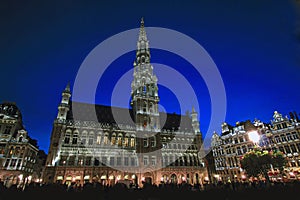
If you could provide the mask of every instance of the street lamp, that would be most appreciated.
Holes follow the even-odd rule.
[[[253,142],[254,144],[254,146],[259,146],[260,135],[259,135],[257,131],[252,131],[248,132],[248,134],[249,140]]]
[[[254,145],[254,149],[257,148],[261,151],[262,149],[259,144],[260,138],[260,137],[259,133],[256,130],[248,132],[248,136],[250,141],[252,141]],[[265,171],[264,174],[263,174],[267,181],[267,184],[269,184],[269,174],[267,172],[269,171]],[[274,171],[273,168],[272,164],[270,162],[270,168],[272,172]]]

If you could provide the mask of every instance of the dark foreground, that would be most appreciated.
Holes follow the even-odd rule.
[[[54,184],[48,185],[43,185],[31,184],[23,190],[20,189],[15,186],[9,188],[1,187],[0,194],[0,200],[28,199],[81,199],[85,200],[89,199],[102,200],[128,199],[129,200],[158,200],[181,199],[187,200],[188,199],[205,199],[205,198],[213,200],[215,199],[220,200],[239,200],[250,199],[254,200],[265,199],[271,200],[272,199],[278,199],[285,200],[294,198],[298,199],[300,194],[300,182],[294,182],[292,183],[278,183],[267,185],[263,183],[253,185],[238,183],[214,185],[207,185],[203,188],[199,187],[194,187],[187,184],[179,185],[161,185],[157,186],[151,185],[146,185],[142,188],[132,188],[128,189],[125,185],[119,184],[112,187],[106,187],[96,184],[87,184],[82,187],[68,187],[64,185],[58,185]]]

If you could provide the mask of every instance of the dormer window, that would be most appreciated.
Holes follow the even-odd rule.
[[[13,126],[6,126],[4,132],[4,134],[10,134],[12,127]]]
[[[143,141],[143,145],[144,147],[148,147],[148,138],[144,138]]]
[[[69,144],[70,140],[70,136],[71,134],[68,130],[65,135],[64,142],[65,144]]]
[[[283,128],[287,128],[287,124],[286,123],[282,123]]]
[[[281,125],[282,124],[277,124],[277,128],[278,130],[282,128]]]

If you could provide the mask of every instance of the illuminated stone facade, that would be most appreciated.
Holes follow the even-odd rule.
[[[182,115],[159,112],[158,107],[159,97],[156,77],[153,71],[153,67],[150,63],[150,51],[143,20],[142,20],[137,44],[136,57],[134,63],[134,72],[131,87],[131,109],[81,103],[71,101],[71,90],[69,85],[63,90],[61,103],[59,104],[57,117],[54,121],[49,150],[44,173],[43,181],[47,183],[60,182],[66,184],[83,184],[87,182],[97,182],[107,185],[114,185],[117,181],[129,182],[141,186],[145,183],[159,184],[164,183],[179,183],[186,182],[192,184],[201,184],[207,180],[207,170],[199,150],[202,144],[202,140],[197,113],[194,109],[189,113]],[[96,111],[97,121],[90,115]],[[76,109],[76,116],[73,115]]]
[[[21,184],[30,182],[31,180],[35,181],[41,179],[42,168],[44,164],[39,166],[38,157],[37,157],[39,150],[37,145],[37,141],[29,137],[27,132],[23,126],[22,117],[21,113],[15,103],[7,102],[0,104],[0,178],[8,188],[13,184],[21,185]]]
[[[268,173],[271,180],[275,181],[282,180],[290,180],[297,179],[300,171],[300,159],[299,155],[300,151],[300,122],[297,114],[292,112],[290,113],[290,117],[283,117],[279,112],[275,111],[271,123],[264,123],[258,120],[241,122],[237,122],[234,127],[224,123],[222,125],[222,132],[221,136],[216,133],[213,134],[211,144],[211,149],[213,153],[216,173],[211,176],[214,177],[214,182],[221,180],[222,181],[229,181],[237,180],[241,181],[248,180],[248,178],[240,167],[240,159],[243,155],[254,147],[253,141],[249,139],[248,133],[255,131],[258,133],[259,137],[258,146],[264,149],[271,150],[279,150],[283,152],[288,159],[288,162],[283,172],[281,172],[277,169],[273,169]]]

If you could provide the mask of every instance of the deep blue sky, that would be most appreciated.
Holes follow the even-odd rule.
[[[292,111],[300,112],[300,95],[299,91],[300,75],[300,56],[299,46],[300,42],[299,7],[294,0],[251,0],[241,1],[235,0],[167,1],[10,1],[0,1],[0,61],[1,71],[0,88],[0,101],[15,101],[22,112],[24,124],[31,137],[38,140],[39,147],[48,153],[52,124],[57,114],[57,107],[60,101],[62,91],[68,82],[74,83],[77,71],[88,53],[101,42],[109,37],[122,31],[139,27],[140,18],[144,17],[146,26],[169,28],[183,33],[194,39],[204,47],[216,64],[223,78],[227,97],[227,107],[226,122],[233,124],[237,121],[257,118],[268,123],[271,119],[273,112],[277,110],[285,115]],[[186,61],[167,52],[152,49],[152,62],[162,63],[173,67],[189,78],[197,94],[201,109],[200,114],[201,130],[205,133],[209,122],[210,114],[210,103],[207,89],[200,76],[195,75],[192,68]],[[108,105],[110,93],[119,77],[133,66],[134,51],[118,58],[109,68],[108,72],[113,73],[114,76],[103,77],[104,82],[110,82],[102,85],[105,89],[98,89],[96,103]],[[178,112],[177,103],[169,99],[175,96],[165,88],[160,87],[161,102],[168,112]]]

